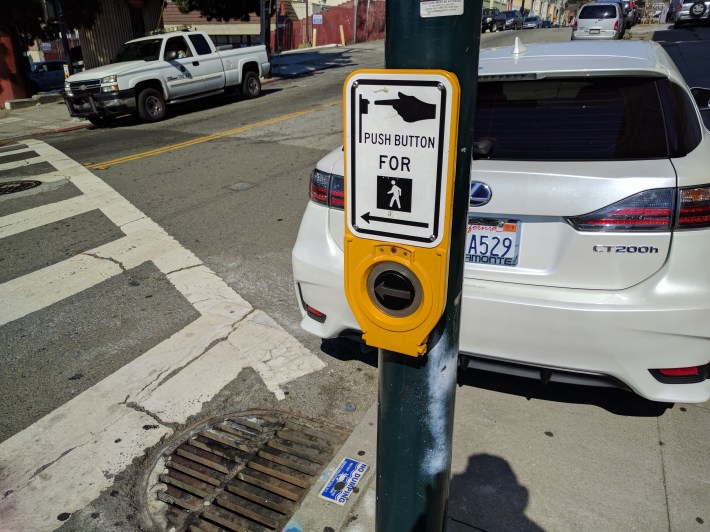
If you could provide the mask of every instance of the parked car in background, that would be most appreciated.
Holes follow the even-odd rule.
[[[541,28],[542,22],[539,16],[529,16],[524,19],[523,24],[523,29],[536,29]]]
[[[64,67],[65,62],[61,60],[50,60],[46,61],[35,62],[30,65],[29,78],[30,76],[30,89],[32,94],[49,91],[60,91],[64,89],[65,77]]]
[[[266,48],[262,45],[218,51],[207,33],[199,31],[180,31],[154,35],[129,41],[121,47],[112,63],[73,75],[65,81],[65,102],[71,116],[85,117],[94,125],[108,124],[121,114],[136,114],[145,122],[157,122],[166,116],[166,105],[238,89],[245,98],[257,98],[261,93],[261,78],[268,75],[271,68]]]
[[[497,8],[484,8],[482,12],[482,34],[487,30],[491,32],[495,32],[498,28],[494,21],[497,16],[500,15],[500,10]]]
[[[572,25],[572,29],[571,40],[578,40],[591,39],[595,40],[606,39],[622,39],[625,32],[624,17],[621,11],[621,7],[619,3],[611,2],[604,3],[598,2],[582,5],[578,10]]]
[[[529,44],[525,52],[513,54],[508,46],[480,51],[473,155],[461,301],[460,366],[552,381],[628,388],[650,400],[700,404],[710,399],[710,225],[710,132],[702,127],[698,110],[685,81],[667,53],[656,42],[638,41]],[[294,284],[304,329],[323,338],[351,335],[360,330],[344,292],[344,153],[338,148],[319,161],[310,179],[310,195],[292,255]],[[361,179],[377,179],[364,172]],[[376,215],[388,216],[383,208]]]
[[[552,21],[548,20],[545,20],[541,22],[541,28],[551,28],[555,27],[555,25]]]
[[[519,10],[510,10],[508,11],[503,11],[495,18],[495,22],[498,30],[515,29],[522,29],[523,17]]]
[[[701,0],[682,0],[682,3],[679,2],[674,13],[674,27],[679,28],[684,25],[695,22],[707,21],[710,17],[710,0],[705,1]]]

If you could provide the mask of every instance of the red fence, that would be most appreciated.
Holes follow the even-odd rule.
[[[320,14],[322,24],[313,24],[313,15],[305,19],[296,21],[284,20],[279,16],[278,42],[276,31],[272,31],[271,39],[272,49],[284,51],[298,48],[308,42],[313,45],[315,36],[315,45],[336,44],[351,44],[355,42],[383,39],[385,35],[385,0],[354,0],[336,7],[325,8]],[[355,32],[356,39],[352,39]]]

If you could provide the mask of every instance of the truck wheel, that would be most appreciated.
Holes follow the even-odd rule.
[[[255,98],[259,96],[261,91],[261,83],[257,73],[248,70],[245,74],[242,84],[242,95],[246,98],[250,99]]]
[[[166,111],[164,98],[160,92],[152,88],[148,88],[143,90],[139,93],[137,105],[138,107],[138,113],[141,120],[148,122],[156,122],[161,120],[165,117]]]

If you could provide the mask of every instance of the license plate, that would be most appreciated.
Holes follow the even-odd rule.
[[[469,217],[467,230],[465,256],[465,263],[485,264],[509,266],[516,266],[518,262],[518,255],[522,223],[517,220],[506,220]]]
[[[589,32],[589,34],[600,34],[600,29],[590,29]]]

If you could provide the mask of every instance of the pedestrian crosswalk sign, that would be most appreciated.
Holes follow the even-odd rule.
[[[446,300],[447,275],[460,91],[457,79],[453,74],[439,70],[359,70],[350,75],[344,85],[345,229],[345,289],[348,301],[368,345],[416,356],[425,354],[427,337],[442,314]]]

